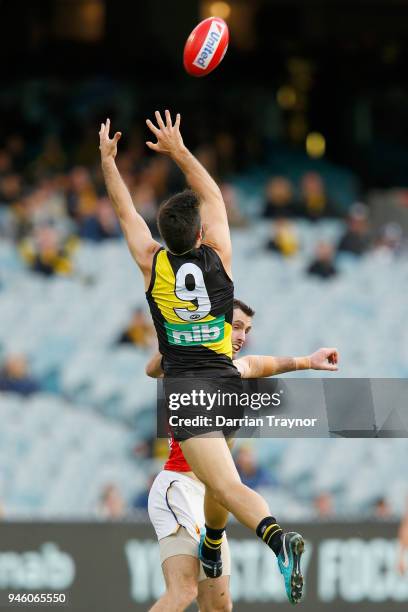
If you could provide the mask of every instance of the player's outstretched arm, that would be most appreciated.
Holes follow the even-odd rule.
[[[117,131],[111,139],[109,136],[110,122],[108,118],[106,124],[102,123],[99,134],[100,140],[101,164],[108,194],[116,212],[132,255],[144,274],[148,277],[150,273],[154,253],[161,247],[152,237],[150,230],[144,220],[135,208],[128,189],[122,178],[116,165],[115,159],[117,154],[117,144],[122,134]]]
[[[160,352],[156,352],[151,358],[146,365],[145,370],[146,375],[153,378],[159,378],[163,377],[164,373],[162,367],[162,355]]]
[[[401,575],[405,574],[407,570],[407,565],[406,558],[408,554],[408,507],[406,514],[402,520],[399,530],[398,537],[398,557],[397,561],[398,569]]]
[[[321,348],[307,357],[289,357],[259,356],[251,355],[234,360],[234,364],[240,372],[242,378],[259,378],[268,377],[288,372],[300,370],[310,369],[332,371],[338,371],[338,351],[334,348]]]
[[[231,241],[226,210],[220,189],[217,184],[207,171],[187,148],[184,144],[180,131],[181,114],[177,114],[174,126],[171,117],[170,112],[166,109],[165,114],[166,124],[162,118],[160,112],[156,111],[155,115],[158,127],[149,119],[145,122],[157,139],[157,143],[147,142],[147,146],[154,151],[166,154],[171,157],[180,168],[184,174],[187,182],[197,194],[201,202],[201,217],[205,234],[204,243],[210,245],[217,251],[229,273],[231,269]]]

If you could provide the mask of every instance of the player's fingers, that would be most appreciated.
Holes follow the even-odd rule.
[[[160,134],[160,130],[153,124],[151,120],[147,119],[146,122],[147,125],[152,132],[157,136]]]
[[[331,353],[329,357],[332,363],[338,363],[338,352],[334,349]]]
[[[105,128],[105,134],[107,138],[109,138],[110,124],[110,120],[111,119],[107,118]]]
[[[165,127],[163,120],[159,111],[155,111],[155,116],[158,124],[160,128],[160,129],[164,129]]]
[[[332,359],[336,358],[337,354],[337,350],[334,348],[325,348],[324,351],[327,359]]]
[[[117,143],[120,139],[122,135],[122,133],[120,132],[116,132],[114,136],[114,142]]]
[[[149,148],[153,150],[158,151],[160,150],[159,147],[158,143],[152,143],[154,142],[147,141],[146,144]]]
[[[171,116],[169,110],[166,109],[165,111],[166,125],[167,128],[171,128],[172,126],[172,121]]]
[[[180,124],[181,120],[181,116],[179,112],[178,114],[177,112],[176,119],[174,127],[177,129],[179,129]]]

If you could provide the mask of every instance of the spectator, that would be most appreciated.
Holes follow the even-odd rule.
[[[229,132],[221,131],[215,135],[215,148],[217,160],[218,176],[224,177],[232,174],[236,165],[236,142]]]
[[[294,256],[298,252],[299,246],[298,240],[294,226],[288,219],[280,218],[276,220],[275,224],[271,226],[271,237],[265,246],[269,250],[275,251],[286,257]]]
[[[0,149],[0,177],[3,177],[8,175],[12,171],[13,165],[13,161],[11,156],[8,151],[4,149]],[[1,196],[0,198],[0,205],[1,203]]]
[[[384,225],[380,230],[380,234],[375,246],[376,251],[381,251],[385,253],[394,254],[398,254],[402,251],[403,247],[403,232],[401,226],[397,223],[393,222],[389,222]]]
[[[226,209],[230,228],[231,227],[240,228],[245,227],[248,225],[247,221],[240,211],[237,199],[236,189],[230,183],[224,183],[220,186]]]
[[[109,239],[118,238],[121,234],[116,215],[108,198],[106,197],[102,197],[97,200],[95,212],[92,214],[83,218],[80,226],[79,233],[80,237],[86,239],[96,242],[100,242]]]
[[[45,173],[63,171],[66,165],[66,158],[61,143],[55,134],[49,134],[46,138],[41,148],[41,154],[32,162],[32,171],[37,177],[41,177]]]
[[[215,148],[211,145],[201,145],[194,153],[199,162],[204,166],[211,176],[216,177],[218,174],[217,161],[217,157]]]
[[[376,519],[386,520],[391,518],[392,514],[391,508],[387,499],[382,496],[375,501],[374,506],[374,515]]]
[[[292,185],[288,179],[284,177],[277,176],[270,179],[267,183],[265,193],[265,202],[262,217],[271,219],[293,217],[295,210],[295,203],[293,189]]]
[[[252,448],[248,446],[241,446],[237,453],[235,461],[237,469],[243,483],[253,489],[265,486],[275,486],[278,484],[276,479],[263,467],[258,464]]]
[[[7,140],[6,147],[8,152],[11,156],[13,161],[13,166],[16,171],[21,172],[24,170],[26,163],[26,157],[27,145],[22,135],[18,133],[12,133]]]
[[[135,496],[132,502],[132,508],[135,510],[147,511],[148,507],[148,499],[150,490],[156,477],[156,473],[149,478],[149,479],[147,484],[145,488]]]
[[[158,207],[158,203],[152,187],[148,181],[142,181],[137,185],[132,194],[134,205],[145,221],[154,237],[157,238],[159,237],[156,218]]]
[[[71,225],[66,214],[65,197],[60,187],[58,177],[45,177],[38,181],[38,185],[23,196],[13,207],[16,219],[15,230],[15,236],[19,239],[29,235],[33,230],[39,226],[50,225],[64,229],[71,230]]]
[[[327,491],[319,494],[315,497],[313,503],[316,514],[318,518],[322,519],[326,519],[331,518],[334,514],[334,504],[332,495]]]
[[[367,208],[361,204],[355,204],[350,211],[348,219],[348,228],[340,240],[338,246],[337,251],[350,253],[359,256],[366,252],[369,248],[370,244],[370,239]]]
[[[0,391],[11,392],[17,393],[24,396],[28,396],[41,390],[40,383],[33,377],[29,374],[27,361],[24,355],[13,354],[7,357],[0,372]]]
[[[22,193],[22,180],[20,175],[13,173],[14,174],[9,174],[0,179],[0,204],[7,205],[13,204],[15,202],[19,199]]]
[[[171,165],[168,158],[164,156],[157,156],[150,159],[149,164],[145,166],[140,175],[142,182],[147,182],[152,188],[157,199],[162,200],[166,198],[168,194],[168,185],[171,169]]]
[[[107,519],[116,520],[122,519],[126,514],[126,504],[120,491],[116,484],[111,483],[104,486],[100,497],[100,501],[98,509],[98,514],[102,517]]]
[[[299,213],[307,218],[311,220],[316,220],[327,214],[330,210],[331,206],[327,195],[322,177],[316,172],[308,172],[302,176],[300,187],[301,195],[300,193]]]
[[[143,308],[137,308],[134,312],[129,325],[124,331],[118,340],[118,344],[131,344],[143,348],[151,348],[155,340],[156,336],[153,326],[147,318]]]
[[[334,263],[334,248],[328,243],[322,241],[317,244],[315,259],[312,261],[307,270],[308,274],[317,276],[325,280],[337,275],[337,270]]]
[[[92,183],[89,171],[85,168],[81,166],[76,166],[71,171],[68,178],[67,203],[67,209],[69,214],[73,219],[78,220],[94,213],[96,206],[96,202],[97,196],[96,191]]]
[[[62,275],[66,275],[72,273],[72,266],[69,256],[69,247],[68,243],[64,248],[60,243],[60,237],[54,227],[47,225],[38,228],[34,245],[28,242],[24,242],[21,246],[20,250],[23,257],[25,259],[32,271],[36,272],[45,276]]]

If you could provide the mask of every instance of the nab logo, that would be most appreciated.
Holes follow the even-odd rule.
[[[200,315],[198,314],[193,314],[191,315],[190,316],[190,320],[195,320],[200,319]]]

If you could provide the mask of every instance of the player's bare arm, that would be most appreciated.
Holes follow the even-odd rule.
[[[170,113],[167,109],[165,113],[166,124],[162,118],[160,112],[156,111],[155,115],[158,126],[148,119],[146,123],[157,139],[157,143],[147,142],[147,146],[154,151],[170,156],[183,172],[187,182],[197,194],[201,203],[200,212],[205,235],[203,240],[204,244],[211,246],[219,255],[228,274],[231,275],[231,243],[226,208],[218,185],[206,170],[184,144],[180,131],[181,114],[177,115],[173,125]]]
[[[241,374],[241,378],[259,378],[268,377],[293,371],[309,369],[332,371],[338,371],[338,350],[334,348],[320,348],[309,356],[301,357],[283,357],[250,355],[234,360],[234,364]]]
[[[398,538],[399,547],[398,548],[398,557],[397,562],[398,570],[401,575],[405,574],[407,570],[407,564],[406,559],[408,552],[408,507],[407,512],[403,518],[399,529]]]
[[[156,352],[151,358],[146,365],[145,371],[147,376],[154,378],[159,378],[163,377],[164,373],[162,367],[162,356],[160,352]]]
[[[159,243],[154,240],[148,227],[141,215],[135,209],[130,193],[117,168],[115,159],[117,154],[117,144],[121,137],[121,132],[116,132],[111,139],[109,135],[111,121],[107,119],[106,124],[102,123],[99,134],[100,140],[101,164],[108,194],[113,205],[132,256],[144,274],[146,287],[150,281],[150,275],[154,253],[160,248]]]
[[[338,364],[339,358],[337,349],[333,348],[320,348],[309,356],[299,357],[283,357],[252,355],[242,357],[233,361],[240,373],[242,378],[260,378],[272,376],[293,371],[309,369],[331,371],[338,371]],[[163,376],[163,371],[161,365],[162,355],[158,352],[152,356],[146,366],[146,374],[150,377],[155,378],[159,378]]]

